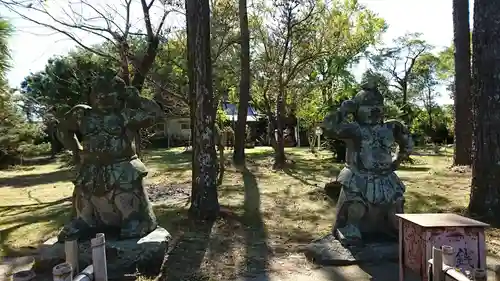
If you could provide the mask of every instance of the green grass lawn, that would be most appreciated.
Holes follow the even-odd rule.
[[[287,155],[294,163],[290,168],[279,172],[272,171],[272,150],[268,148],[247,149],[248,169],[241,171],[227,166],[223,184],[219,189],[220,203],[234,212],[234,219],[221,219],[204,231],[186,221],[186,200],[154,206],[161,225],[172,233],[176,245],[170,267],[174,269],[182,268],[183,273],[199,272],[216,280],[232,280],[239,274],[250,274],[263,270],[301,266],[310,266],[301,258],[300,250],[303,245],[330,232],[334,218],[335,207],[322,193],[323,185],[334,179],[342,165],[333,162],[333,156],[325,150],[313,155],[306,149],[287,148]],[[18,168],[0,172],[0,250],[2,255],[21,254],[28,249],[57,234],[69,215],[69,198],[72,192],[71,172],[60,168],[60,163]],[[450,170],[451,158],[448,150],[437,156],[429,151],[419,151],[420,156],[414,156],[416,164],[402,167],[398,173],[407,187],[407,197],[406,212],[449,212],[462,213],[468,203],[470,174],[468,170]],[[150,170],[147,181],[162,188],[175,188],[190,192],[190,154],[182,153],[182,149],[159,149],[147,152],[145,161]],[[488,241],[494,241],[498,235],[495,230],[489,230]],[[494,243],[489,246],[494,251]]]

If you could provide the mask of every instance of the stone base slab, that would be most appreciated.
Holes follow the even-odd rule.
[[[398,261],[399,253],[398,243],[390,242],[371,243],[360,246],[345,246],[331,234],[330,234],[316,241],[314,241],[306,247],[305,252],[306,257],[316,263],[321,265],[332,266],[342,266],[366,263],[391,262]]]
[[[157,275],[159,272],[168,248],[168,244],[171,239],[169,232],[163,228],[159,227],[143,238],[138,239],[116,240],[106,240],[106,253],[108,277],[111,279],[120,278],[124,275],[137,272],[144,275],[153,276]],[[35,259],[34,270],[42,272],[51,271],[52,267],[64,261],[65,257],[64,243],[57,243],[57,238],[55,237],[45,242],[41,248],[38,255]],[[92,264],[92,252],[89,241],[79,243],[79,271],[83,270],[87,266]]]

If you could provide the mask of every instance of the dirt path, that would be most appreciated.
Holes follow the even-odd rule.
[[[304,264],[294,264],[297,266],[293,269],[290,268],[293,264],[284,265],[282,270],[273,265],[273,270],[269,273],[263,274],[249,278],[241,278],[237,281],[399,281],[399,267],[397,263],[391,263],[387,262],[378,264],[357,266],[331,267],[304,268]],[[500,265],[500,258],[489,255],[487,259],[488,275],[488,280],[496,280],[494,270],[497,265]],[[415,274],[408,272],[404,281],[417,281],[422,280]]]
[[[323,267],[315,269],[305,270],[299,270],[292,272],[271,273],[270,275],[264,274],[251,278],[243,278],[238,281],[398,281],[398,265],[395,263],[384,263],[382,264],[361,267],[357,266],[333,267]],[[405,279],[408,281],[417,281],[420,279],[416,276],[412,275]]]
[[[383,263],[375,265],[335,267],[326,267],[310,268],[301,263],[297,264],[292,261],[294,259],[287,259],[287,262],[274,262],[270,271],[256,276],[238,278],[238,281],[398,281],[398,265],[395,263]],[[5,281],[9,280],[10,275],[16,272],[29,269],[33,261],[32,257],[22,257],[18,258],[13,258],[3,259],[0,263],[0,281]],[[493,270],[496,265],[500,264],[500,259],[493,257],[488,257],[488,280],[494,280],[495,276]],[[408,281],[419,281],[418,276],[410,273],[405,280]],[[302,260],[298,256],[297,260]]]

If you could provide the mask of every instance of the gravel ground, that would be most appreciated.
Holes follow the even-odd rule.
[[[183,183],[181,184],[157,184],[147,185],[146,190],[149,198],[153,204],[159,204],[178,203],[189,199],[190,193],[190,189],[191,187],[189,183]]]

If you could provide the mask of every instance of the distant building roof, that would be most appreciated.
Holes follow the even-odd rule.
[[[238,118],[238,109],[237,105],[225,102],[222,102],[222,107],[225,112],[228,116],[230,120],[232,120],[236,121]],[[256,110],[252,107],[249,104],[247,111],[247,121],[257,121],[258,114]]]

